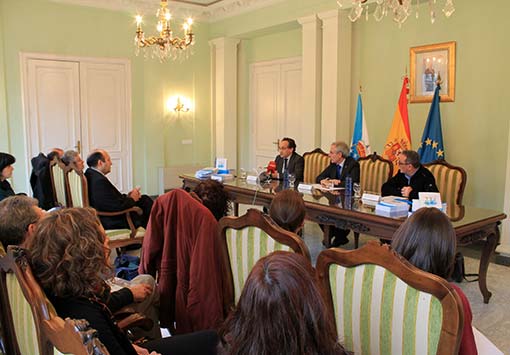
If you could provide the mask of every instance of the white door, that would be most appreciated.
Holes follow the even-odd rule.
[[[122,191],[128,191],[132,186],[131,159],[131,115],[130,92],[130,69],[128,60],[93,59],[89,58],[59,57],[37,54],[22,54],[21,59],[23,71],[23,76],[27,146],[27,171],[31,172],[30,159],[41,152],[46,153],[55,146],[66,150],[79,148],[84,160],[93,149],[104,149],[110,153],[113,162],[112,171],[107,177]]]
[[[281,60],[251,64],[250,87],[250,118],[253,135],[251,148],[252,166],[266,166],[269,160],[273,160],[278,153],[278,140],[284,137],[294,138],[298,147],[305,144],[305,140],[313,139],[302,132],[301,95],[301,58],[295,58]]]

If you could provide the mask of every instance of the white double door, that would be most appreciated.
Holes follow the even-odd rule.
[[[111,173],[107,176],[122,192],[132,188],[131,157],[131,110],[130,65],[128,60],[118,59],[63,58],[34,54],[22,54],[24,108],[28,161],[41,152],[48,153],[53,147],[78,150],[84,160],[93,149],[104,149],[109,152],[113,163]]]
[[[250,124],[252,132],[252,142],[250,155],[252,159],[251,164],[256,167],[267,165],[268,161],[273,160],[278,153],[278,140],[284,137],[289,137],[295,139],[298,151],[301,155],[303,152],[300,148],[308,146],[313,137],[303,130],[303,116],[301,110],[302,91],[301,86],[302,79],[301,58],[286,59],[252,64],[250,68]]]

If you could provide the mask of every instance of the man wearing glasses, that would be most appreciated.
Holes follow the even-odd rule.
[[[438,191],[433,174],[426,168],[420,164],[420,159],[417,152],[410,150],[403,150],[399,156],[399,173],[382,185],[382,196],[400,196],[408,198],[409,200],[418,199],[418,193],[421,192],[439,192]]]
[[[296,144],[294,139],[286,137],[279,141],[279,155],[275,158],[276,166],[276,172],[271,174],[273,179],[282,179],[285,173],[290,174],[294,174],[296,182],[300,182],[303,181],[304,165],[304,160],[302,156],[296,153]]]

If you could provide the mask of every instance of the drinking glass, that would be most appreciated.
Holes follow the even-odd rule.
[[[290,182],[290,187],[294,188],[294,184],[296,180],[296,178],[295,174],[288,174],[289,184]]]
[[[354,198],[355,198],[359,199],[361,196],[361,187],[359,183],[355,183],[353,184]]]

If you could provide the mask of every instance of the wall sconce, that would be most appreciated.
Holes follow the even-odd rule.
[[[166,104],[167,108],[167,110],[171,112],[171,111],[179,113],[183,113],[188,112],[192,109],[191,100],[185,97],[177,96],[175,96],[168,99]]]

